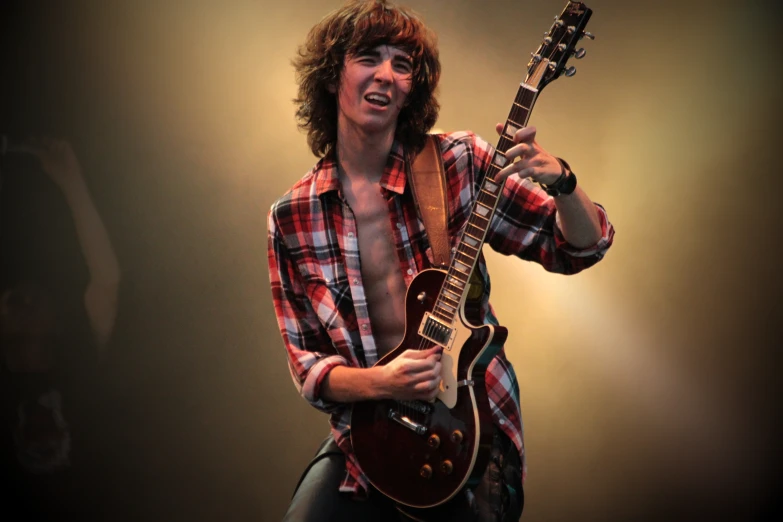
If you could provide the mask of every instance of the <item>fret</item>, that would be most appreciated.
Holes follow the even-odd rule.
[[[456,292],[452,290],[447,290],[454,294],[459,296],[464,289],[464,283],[462,286],[456,285],[452,283],[445,283],[448,285],[457,288]]]
[[[520,128],[521,128],[525,126],[515,121],[510,118],[506,121],[513,123]]]
[[[470,235],[470,237],[473,237],[479,241],[483,240],[485,230],[473,223],[469,222],[466,228],[466,230],[465,234]],[[476,229],[477,229],[478,233],[469,234],[467,231],[468,227],[472,227]],[[480,236],[482,239],[479,239]]]
[[[456,312],[456,307],[446,303],[441,299],[441,300],[437,306],[438,307],[447,311],[448,313],[453,314]]]
[[[435,316],[443,321],[448,324],[452,322],[453,316],[448,313],[449,312],[439,310],[438,306],[433,308],[431,313]]]
[[[492,210],[492,208],[483,204],[479,201],[477,201],[476,210],[476,211],[481,217],[486,218],[486,217]]]
[[[464,247],[469,248],[476,252],[476,253],[479,251],[477,247],[476,246],[472,246],[468,244],[463,243],[460,247],[459,250],[461,250],[463,246]],[[475,254],[471,254],[468,252],[460,252],[463,253],[465,255],[475,256]]]
[[[467,265],[459,261],[455,260],[454,263],[454,269],[460,272],[467,272],[470,270],[470,266]]]
[[[489,219],[488,218],[476,213],[477,212],[473,212],[471,217],[475,217],[487,222],[488,223],[489,223]],[[479,229],[479,225],[475,224],[472,225],[475,226]]]
[[[491,198],[492,199],[496,199],[494,193],[488,192],[482,188],[480,192],[485,195]],[[494,204],[491,206],[494,207]]]
[[[467,276],[464,281],[457,275],[464,276],[466,275],[458,271],[452,270],[450,270],[451,278],[457,281],[464,286],[467,282],[468,280]]]
[[[513,139],[513,138],[515,134],[520,128],[519,126],[512,125],[507,122],[506,127],[504,134],[510,138]]]
[[[463,271],[456,268],[457,267],[452,267],[452,270],[457,274],[459,274],[465,276],[465,278],[466,282],[469,278],[469,267],[465,266],[466,269],[468,269],[468,272],[463,272]],[[460,263],[456,263],[455,261],[455,264],[462,264]]]
[[[449,293],[444,293],[440,295],[440,300],[445,300],[456,305],[460,302],[459,301],[460,296],[453,293],[445,289],[444,288],[444,292],[448,292]],[[456,295],[456,299],[452,296],[452,295]]]
[[[510,149],[514,144],[512,140],[507,138],[504,134],[499,140],[497,147],[498,150],[506,151]]]
[[[475,254],[471,254],[471,253],[466,251],[458,250],[455,254],[455,259],[457,255],[458,256],[462,256],[467,259],[469,264],[472,264],[475,259]]]
[[[458,261],[469,268],[473,266],[473,262],[476,261],[474,257],[469,255],[464,252],[457,252],[454,256],[454,262]]]
[[[441,294],[441,298],[457,303],[459,303],[460,297],[458,294],[444,287],[443,292],[445,292]],[[446,292],[454,296],[454,297],[445,294]]]
[[[491,181],[485,181],[484,186],[483,184],[482,190],[483,190],[488,193],[494,195],[499,187],[499,185]]]
[[[508,162],[507,158],[504,156],[502,152],[496,150],[495,155],[492,162],[493,165],[501,169],[505,166]]]
[[[477,246],[481,240],[465,232],[463,236],[463,240],[467,245],[472,247],[477,248]]]

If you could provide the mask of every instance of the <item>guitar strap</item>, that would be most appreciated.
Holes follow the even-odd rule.
[[[444,168],[437,137],[433,135],[428,135],[424,149],[410,162],[406,162],[410,166],[409,179],[414,199],[431,245],[435,267],[443,268],[448,266],[451,258],[449,249],[448,230],[448,208],[446,192],[446,180]]]
[[[433,135],[428,135],[424,149],[411,161],[406,162],[410,166],[408,176],[411,185],[413,197],[431,245],[435,268],[448,268],[451,257],[448,234],[448,214],[447,185],[445,171],[437,137]],[[468,300],[474,302],[480,299],[483,293],[483,283],[475,270],[469,282]]]

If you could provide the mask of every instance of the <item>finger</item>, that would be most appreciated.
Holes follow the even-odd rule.
[[[537,154],[537,151],[533,143],[529,142],[523,142],[513,146],[508,149],[505,153],[507,160],[512,161],[517,158],[521,159],[526,158],[530,158]]]
[[[504,124],[500,123],[497,123],[496,126],[496,132],[501,136],[504,128]]]
[[[410,379],[417,381],[422,379],[422,375],[431,370],[432,366],[427,360],[409,359],[402,362],[400,368],[402,374],[406,375]]]
[[[497,183],[503,184],[508,177],[512,175],[516,175],[522,179],[532,177],[535,173],[535,167],[529,166],[528,161],[519,161],[501,170],[494,178]]]
[[[535,127],[531,126],[527,126],[517,130],[514,136],[514,143],[528,142],[532,143],[535,139],[537,131]]]
[[[435,346],[427,349],[408,349],[405,353],[409,353],[410,358],[415,359],[426,359],[432,355],[442,353],[442,347],[438,346]]]
[[[430,379],[417,383],[414,388],[416,392],[423,394],[425,396],[431,394],[434,390],[436,393],[439,388],[440,378],[437,379]]]

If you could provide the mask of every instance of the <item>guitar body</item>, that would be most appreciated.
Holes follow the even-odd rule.
[[[399,402],[392,400],[359,402],[353,405],[351,420],[351,439],[354,451],[362,469],[376,488],[399,503],[416,508],[427,508],[437,506],[449,500],[466,485],[472,485],[480,479],[488,460],[493,438],[493,424],[485,384],[486,367],[500,349],[507,336],[506,328],[488,325],[472,326],[463,311],[453,325],[456,332],[453,343],[443,350],[444,379],[439,396],[450,396],[449,402],[457,401],[451,409],[439,398],[432,403],[424,401]],[[406,294],[405,333],[401,344],[380,360],[377,365],[385,365],[409,348],[428,348],[436,344],[420,336],[418,330],[428,312],[432,311],[439,291],[447,275],[447,271],[431,269],[420,272],[411,283]],[[456,389],[456,394],[447,393],[446,387]]]

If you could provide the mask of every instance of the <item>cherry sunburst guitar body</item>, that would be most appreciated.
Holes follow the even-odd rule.
[[[483,472],[475,467],[476,461],[486,462],[493,440],[492,422],[484,379],[486,367],[505,342],[508,331],[504,327],[486,325],[475,327],[469,324],[463,314],[454,330],[452,346],[444,350],[441,361],[446,375],[441,384],[441,394],[452,391],[454,406],[450,409],[442,399],[432,402],[368,401],[354,404],[351,420],[351,436],[357,459],[375,487],[394,500],[413,507],[431,507],[445,502],[471,481],[473,471]],[[447,276],[445,270],[429,269],[418,274],[411,283],[406,294],[406,330],[401,344],[379,361],[378,365],[385,365],[409,347],[429,348],[436,344],[419,335],[418,330],[428,312],[433,310],[437,296]]]
[[[561,75],[573,76],[576,67],[564,68],[568,58],[583,58],[586,50],[574,48],[582,37],[595,38],[584,29],[593,11],[580,2],[569,1],[528,63],[528,73],[518,90],[488,169],[476,193],[476,197],[447,270],[425,269],[413,279],[406,293],[405,333],[402,342],[376,364],[384,366],[408,349],[426,349],[436,345],[443,346],[441,384],[435,401],[370,401],[354,403],[351,416],[350,431],[353,450],[363,472],[378,490],[401,505],[413,508],[434,508],[450,501],[462,488],[476,484],[485,470],[493,440],[493,424],[485,381],[486,368],[506,340],[507,330],[501,326],[482,325],[477,314],[466,312],[467,297],[472,276],[502,191],[502,186],[494,177],[508,162],[505,153],[514,145],[513,138],[516,131],[527,125],[533,107],[542,89]]]

